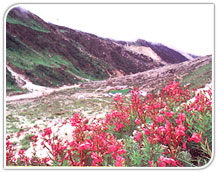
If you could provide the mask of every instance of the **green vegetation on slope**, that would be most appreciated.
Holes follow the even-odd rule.
[[[81,81],[81,80],[75,76],[91,80],[95,80],[104,79],[108,77],[106,73],[104,68],[111,68],[106,63],[99,60],[93,60],[86,54],[79,54],[75,51],[71,56],[77,56],[79,60],[77,62],[73,62],[77,60],[72,59],[72,62],[65,57],[54,53],[45,48],[44,50],[39,52],[30,47],[25,44],[20,40],[14,37],[7,33],[7,61],[13,65],[18,68],[26,71],[26,75],[28,75],[30,80],[34,83],[40,85],[55,86],[63,84],[73,83],[77,83]],[[86,71],[82,70],[79,66],[75,67],[72,63],[79,63],[83,65],[89,64],[93,68],[87,68]]]
[[[92,57],[89,53],[85,51],[83,46],[73,40],[65,41],[64,36],[65,30],[61,30],[59,35],[52,30],[47,30],[40,22],[31,17],[23,18],[18,18],[13,12],[8,14],[7,18],[6,53],[7,62],[12,65],[12,68],[16,68],[16,72],[17,71],[25,75],[35,84],[45,86],[59,86],[65,84],[74,84],[88,80],[100,80],[105,79],[109,77],[107,71],[111,71],[113,70],[111,66],[102,60]],[[21,31],[21,29],[25,34],[24,36]]]
[[[114,89],[110,90],[110,93],[113,94],[121,93],[122,94],[126,94],[130,92],[131,90],[132,89],[127,89],[115,90]]]
[[[115,77],[117,71],[126,74],[136,73],[144,70],[151,69],[156,66],[151,58],[140,57],[131,55],[113,44],[113,46],[105,41],[99,41],[99,38],[94,36],[62,27],[46,23],[36,16],[30,13],[26,14],[19,13],[16,9],[8,14],[7,19],[6,52],[7,62],[9,66],[18,73],[25,75],[31,81],[35,84],[45,86],[54,87],[64,85],[70,85],[90,80],[92,81],[108,79],[110,77]],[[187,70],[186,75],[182,81],[183,83],[193,83],[194,87],[201,87],[203,83],[208,82],[206,79],[211,79],[211,69],[207,75],[207,71],[212,67],[208,67],[205,72],[200,69],[192,74]],[[144,84],[142,80],[134,80],[133,84],[140,86]],[[7,74],[7,87],[11,84]],[[161,50],[165,51],[166,47],[162,46]],[[135,43],[141,45],[138,41]],[[176,54],[172,57],[176,58]],[[164,83],[161,80],[160,83]]]
[[[188,83],[190,83],[190,87],[191,89],[196,88],[204,87],[205,85],[206,84],[212,82],[212,62],[209,63],[198,68],[192,72],[182,78],[184,79],[181,80],[181,84],[184,85]]]
[[[49,33],[50,31],[46,29],[39,23],[34,20],[30,19],[25,21],[26,20],[21,20],[17,18],[14,18],[9,15],[8,15],[6,19],[7,22],[13,24],[17,24],[22,25],[26,27],[28,27],[34,30],[42,32]]]
[[[6,86],[7,91],[21,91],[21,89],[16,86],[16,83],[10,72],[7,70],[6,71],[6,79],[7,77]]]
[[[13,77],[10,72],[6,69],[6,80],[7,78],[6,83],[6,92],[8,96],[9,92],[11,94],[19,94],[26,93],[27,91],[27,89],[23,89],[17,86],[15,79]]]

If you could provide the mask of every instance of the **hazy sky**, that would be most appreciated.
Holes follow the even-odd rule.
[[[101,37],[110,38],[117,40],[134,41],[140,38],[148,41],[161,43],[178,49],[187,52],[198,55],[202,55],[213,54],[214,42],[214,6],[211,4],[121,4],[53,4],[25,4],[19,5],[37,15],[47,22],[69,27],[70,28],[94,34]]]

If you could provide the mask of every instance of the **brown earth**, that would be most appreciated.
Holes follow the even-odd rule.
[[[162,67],[131,75],[124,76],[113,78],[106,80],[103,81],[89,82],[82,84],[82,87],[99,88],[104,88],[109,85],[110,86],[128,85],[129,86],[138,86],[140,90],[143,90],[149,92],[153,91],[153,90],[158,88],[162,88],[162,85],[170,80],[170,79],[175,80],[180,80],[185,76],[189,74],[196,69],[202,66],[211,62],[212,60],[211,56],[205,56],[207,57],[203,57],[184,62],[176,64],[168,65]]]

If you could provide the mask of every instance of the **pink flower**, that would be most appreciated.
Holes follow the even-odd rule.
[[[18,153],[19,156],[24,154],[25,150],[20,149]]]
[[[151,138],[148,137],[147,139],[151,145],[152,143],[153,145],[153,138],[149,137]]]
[[[161,115],[160,115],[156,117],[156,121],[159,123],[161,123],[165,121],[165,118]]]
[[[33,135],[31,139],[36,142],[38,137],[39,136],[35,135],[34,136]]]
[[[139,141],[142,137],[142,136],[141,132],[137,132],[137,135],[135,137],[136,141]]]
[[[161,107],[161,104],[158,102],[157,102],[153,105],[154,109],[157,109]]]
[[[101,157],[94,152],[91,153],[91,158],[93,159],[92,166],[95,166],[99,163],[103,162],[103,161],[102,157]]]
[[[148,130],[150,129],[144,129],[143,127],[143,131],[144,131],[146,135],[150,135],[152,133]]]
[[[183,113],[182,113],[178,115],[178,118],[182,120],[185,120],[186,119],[186,115]]]
[[[175,134],[178,136],[184,136],[185,134],[185,132],[186,128],[182,125],[177,125],[179,126],[175,127]]]
[[[166,130],[164,126],[159,126],[161,127],[158,127],[157,131],[159,135],[164,134],[162,133],[166,132]]]
[[[200,112],[203,112],[203,106],[201,104],[198,109]]]
[[[176,120],[176,124],[182,124],[182,120],[180,119],[176,119],[175,122]]]
[[[122,149],[121,149],[116,152],[120,155],[122,155],[124,153],[126,153],[126,150]]]
[[[112,152],[113,152],[117,151],[118,147],[114,144],[115,145],[112,145],[108,147],[109,149],[110,154]]]
[[[200,134],[193,133],[192,137],[188,139],[189,142],[194,141],[196,143],[197,143],[201,140],[200,135]]]
[[[115,102],[118,102],[120,99],[122,102],[122,97],[118,94],[117,94],[114,99]]]
[[[183,141],[182,143],[183,149],[186,150],[186,148],[187,148],[185,143]]]
[[[140,121],[137,117],[135,120],[135,123],[138,125],[140,125]]]
[[[150,159],[148,162],[150,167],[153,167],[152,161]]]
[[[177,165],[175,160],[174,159],[161,156],[160,157],[158,161],[158,166],[162,167],[166,167],[168,163],[168,165],[172,164],[170,165],[175,166]]]
[[[167,119],[166,121],[165,128],[168,133],[170,133],[171,129],[171,124]]]
[[[159,162],[158,165],[158,166],[162,167],[166,167],[166,163],[162,161],[163,162]]]
[[[210,100],[206,102],[207,107],[208,107],[212,104],[212,100],[211,102]]]
[[[44,138],[47,134],[49,137],[52,133],[52,132],[51,128],[45,128],[44,131],[44,133],[42,135]]]
[[[115,166],[121,166],[122,167],[125,161],[125,159],[120,156],[118,156],[117,155],[116,160]]]
[[[12,143],[9,141],[7,141],[6,144],[7,147],[9,148]]]
[[[166,102],[163,102],[162,105],[163,109],[167,104]]]
[[[172,112],[165,112],[166,117],[172,118],[175,113],[171,111]]]
[[[84,143],[80,145],[78,149],[80,151],[84,150],[88,150],[91,146],[91,144],[89,143]]]
[[[80,126],[80,124],[82,120],[80,117],[80,114],[78,113],[74,114],[73,116],[70,120],[71,126]]]
[[[123,129],[121,128],[125,127],[123,123],[119,123],[118,125],[117,123],[117,126],[119,129]]]

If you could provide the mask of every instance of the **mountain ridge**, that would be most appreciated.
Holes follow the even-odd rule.
[[[133,45],[144,48],[150,52],[150,57],[148,53],[141,53],[133,50],[129,50],[125,44],[128,42],[122,41],[116,41],[96,36],[96,35],[45,22],[45,21],[29,11],[18,7],[16,7],[9,11],[6,20],[6,53],[7,65],[11,67],[15,72],[24,75],[33,83],[37,85],[52,87],[76,84],[81,82],[97,80],[102,80],[115,77],[128,75],[149,70],[155,68],[161,67],[167,64],[174,64],[190,60],[178,52],[163,45],[156,45],[141,39],[131,43]],[[7,86],[11,86],[11,84],[7,77]],[[9,71],[7,71],[7,76],[10,76]],[[156,60],[154,57],[160,58]]]

